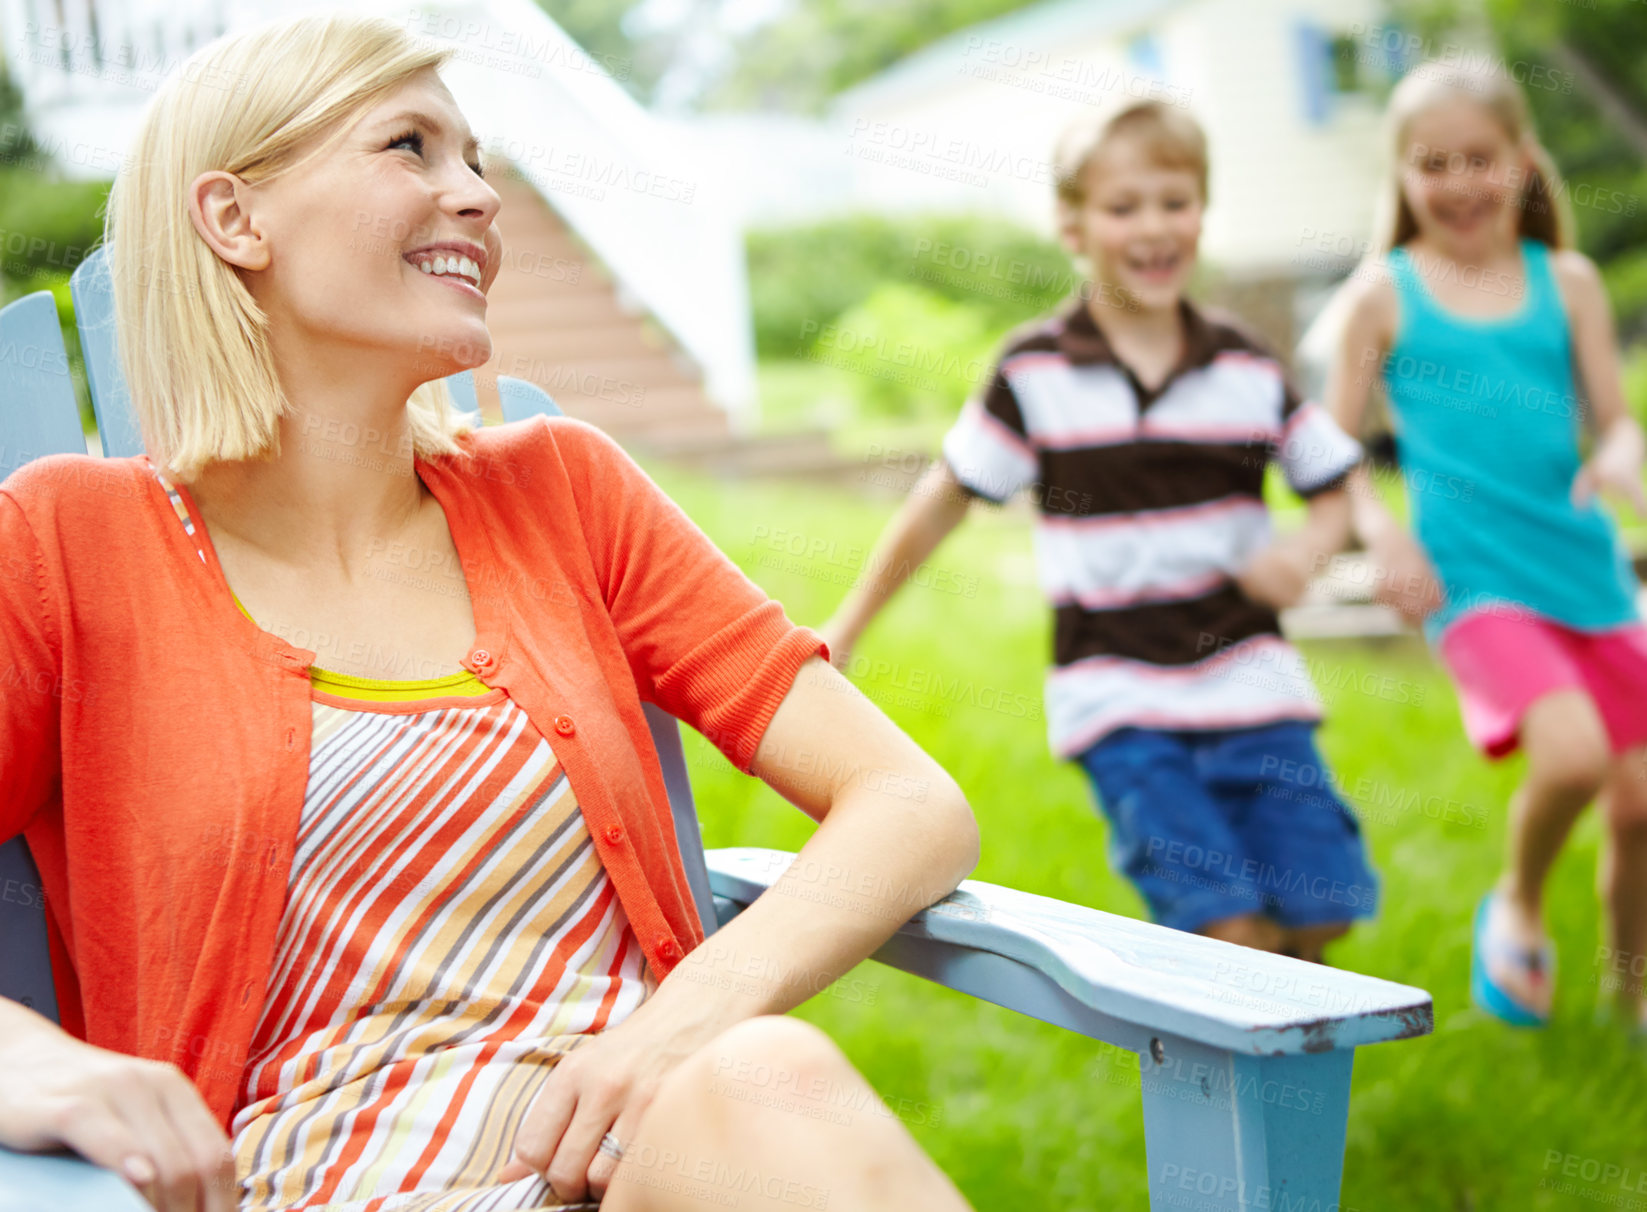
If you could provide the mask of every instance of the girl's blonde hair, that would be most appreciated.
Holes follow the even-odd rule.
[[[1570,246],[1571,221],[1558,173],[1549,154],[1538,141],[1524,95],[1505,70],[1488,65],[1461,67],[1430,61],[1415,68],[1398,83],[1391,96],[1386,115],[1387,149],[1391,158],[1389,178],[1380,200],[1375,226],[1380,254],[1408,242],[1418,233],[1416,219],[1402,189],[1401,166],[1406,153],[1412,120],[1435,105],[1463,97],[1487,108],[1512,142],[1526,149],[1534,163],[1523,185],[1520,201],[1519,234],[1558,249]]]
[[[268,181],[326,146],[352,116],[424,70],[440,66],[449,52],[417,43],[404,29],[385,19],[333,15],[278,22],[216,41],[194,53],[160,89],[114,182],[108,202],[105,236],[121,362],[145,446],[154,463],[187,481],[211,461],[273,457],[279,454],[278,421],[289,406],[276,375],[269,341],[268,318],[234,268],[220,258],[197,233],[189,217],[189,184],[202,172],[221,169],[252,183]],[[415,456],[460,452],[456,437],[474,427],[477,419],[456,409],[443,381],[419,385],[407,402],[407,427]]]

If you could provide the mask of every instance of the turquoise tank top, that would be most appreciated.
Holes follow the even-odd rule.
[[[1584,407],[1575,383],[1567,322],[1545,244],[1522,239],[1525,294],[1520,310],[1504,318],[1477,320],[1444,310],[1420,278],[1406,248],[1395,248],[1388,257],[1400,309],[1396,337],[1382,372],[1394,416],[1397,453],[1405,476],[1415,534],[1437,569],[1447,600],[1425,623],[1426,636],[1435,643],[1445,628],[1468,611],[1497,604],[1517,606],[1578,630],[1603,630],[1636,620],[1636,579],[1616,527],[1594,498],[1582,508],[1571,504],[1570,488],[1581,463],[1579,443]]]

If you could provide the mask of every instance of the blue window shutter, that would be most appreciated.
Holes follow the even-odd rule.
[[[1307,123],[1318,126],[1325,123],[1328,117],[1332,83],[1331,42],[1323,28],[1305,20],[1295,22],[1295,45],[1298,62],[1298,78],[1302,93],[1303,114]]]
[[[1139,73],[1152,79],[1165,80],[1165,64],[1158,41],[1152,34],[1144,33],[1132,39],[1128,44],[1126,53],[1129,61]]]

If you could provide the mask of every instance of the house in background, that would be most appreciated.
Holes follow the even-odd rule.
[[[1398,73],[1405,36],[1386,21],[1382,0],[1049,0],[943,38],[837,97],[819,122],[751,115],[710,115],[683,121],[683,133],[726,173],[746,226],[794,222],[854,211],[977,211],[1001,215],[1052,236],[1053,147],[1064,126],[1120,96],[1153,96],[1188,109],[1207,130],[1211,152],[1210,204],[1202,247],[1215,299],[1237,309],[1287,350],[1327,288],[1357,262],[1367,240],[1383,162],[1376,86]]]
[[[66,174],[111,178],[131,143],[144,107],[165,75],[198,47],[216,36],[305,11],[346,10],[385,16],[454,53],[442,74],[482,142],[490,179],[504,199],[505,263],[489,297],[494,356],[477,374],[484,409],[495,407],[492,384],[499,373],[538,383],[566,410],[623,440],[659,450],[713,448],[751,427],[756,415],[754,359],[742,236],[702,166],[678,155],[662,128],[611,77],[626,65],[596,62],[529,0],[477,0],[467,3],[348,0],[0,0],[0,38],[36,138]],[[363,214],[361,238],[374,238],[374,219]]]

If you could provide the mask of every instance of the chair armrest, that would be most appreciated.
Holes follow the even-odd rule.
[[[1423,989],[1238,946],[984,882],[967,880],[945,900],[913,914],[875,959],[1057,1024],[1136,1049],[1153,1034],[1166,1033],[1239,1054],[1266,1055],[1321,1052],[1428,1034],[1433,1028],[1433,1001]],[[777,850],[734,848],[707,852],[712,887],[725,917],[747,906],[787,872],[796,856]],[[783,892],[820,902],[846,894],[839,872],[800,871],[784,883]]]
[[[147,1202],[128,1184],[116,1174],[73,1155],[19,1153],[0,1146],[0,1212],[122,1212],[152,1212]]]

